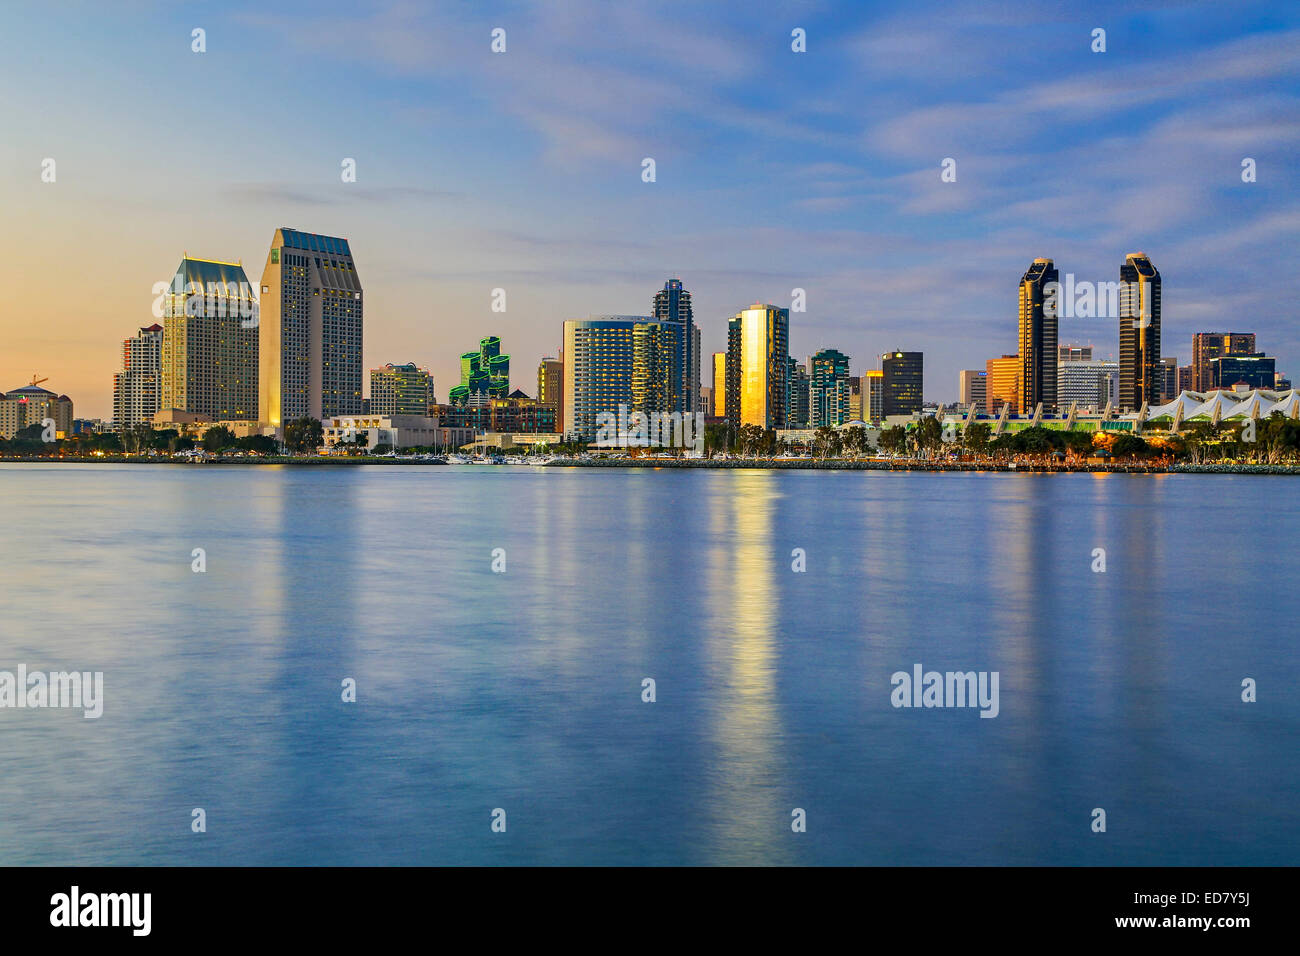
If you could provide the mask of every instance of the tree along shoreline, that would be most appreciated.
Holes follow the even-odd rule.
[[[554,459],[533,467],[562,468],[723,469],[776,470],[830,470],[918,472],[986,472],[1016,474],[1089,473],[1154,474],[1300,475],[1300,465],[1237,463],[1168,463],[1144,461],[1102,463],[1031,461],[939,461],[903,458],[890,460],[725,458],[685,459],[634,457],[604,457],[584,459]],[[304,467],[415,466],[460,467],[426,460],[367,456],[311,456],[215,457],[189,460],[167,456],[62,456],[47,457],[37,456],[0,457],[0,463],[201,466],[289,466]]]

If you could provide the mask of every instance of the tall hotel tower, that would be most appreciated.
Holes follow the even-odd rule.
[[[283,228],[276,230],[262,278],[260,320],[260,421],[280,428],[295,419],[306,415],[317,419],[362,413],[362,362],[363,306],[362,290],[347,240]]]
[[[1161,365],[1161,277],[1145,253],[1136,252],[1127,255],[1125,263],[1120,267],[1120,319],[1119,406],[1121,411],[1138,411],[1145,402],[1154,407],[1159,401],[1163,376]]]
[[[684,289],[680,278],[671,278],[654,296],[652,319],[659,323],[671,323],[679,327],[678,354],[674,362],[671,411],[696,412],[699,402],[700,362],[700,331],[694,323],[690,292]]]
[[[214,421],[245,420],[258,422],[259,333],[256,302],[242,264],[191,258],[183,258],[166,297],[162,351],[162,410],[176,409],[202,415]]]
[[[1059,273],[1050,258],[1036,258],[1023,276],[1019,288],[1019,355],[1021,363],[1021,404],[1026,413],[1032,413],[1040,401],[1045,411],[1053,411],[1057,406],[1058,320],[1060,293],[1058,285],[1054,301],[1045,301],[1044,287],[1051,283],[1059,283]]]

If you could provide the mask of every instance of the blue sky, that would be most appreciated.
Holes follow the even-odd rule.
[[[0,242],[0,388],[14,388],[37,371],[77,401],[78,415],[106,416],[122,338],[151,321],[152,284],[170,276],[183,254],[243,260],[255,282],[278,225],[348,237],[366,290],[366,366],[413,360],[433,368],[440,398],[455,381],[457,355],[490,333],[514,356],[513,383],[533,392],[537,359],[558,350],[561,321],[595,312],[644,313],[666,277],[679,274],[692,292],[707,351],[724,348],[726,317],[755,300],[789,306],[794,287],[807,290],[807,312],[791,315],[792,352],[799,359],[824,346],[848,352],[856,375],[894,347],[925,351],[927,398],[954,400],[958,371],[1015,349],[1016,282],[1034,256],[1049,256],[1079,280],[1113,281],[1126,252],[1145,250],[1164,275],[1163,352],[1186,363],[1195,330],[1254,331],[1282,370],[1299,377],[1297,241],[1300,236],[1300,5],[993,3],[612,4],[578,1],[552,4],[123,4],[53,4],[10,13],[0,44],[0,204],[9,226]],[[1061,338],[1116,353],[1115,320],[1063,320]],[[57,183],[39,181],[43,158],[57,159]],[[507,289],[507,313],[489,311],[494,287]],[[506,53],[490,52],[492,28],[506,29]],[[807,30],[807,53],[791,52],[793,28]],[[1257,182],[1241,182],[1242,158],[1257,161]],[[340,181],[342,159],[356,159],[357,182]],[[657,182],[641,182],[642,158],[655,158]],[[206,30],[207,53],[191,52],[193,28]],[[955,158],[957,182],[941,182],[940,163]],[[1106,53],[1091,52],[1095,27],[1106,29]]]

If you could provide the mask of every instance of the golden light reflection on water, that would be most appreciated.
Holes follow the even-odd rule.
[[[775,575],[788,570],[773,538],[773,522],[781,495],[770,474],[718,473],[711,489],[718,506],[711,509],[714,553],[710,561],[711,593],[715,594],[706,640],[706,660],[719,693],[708,714],[712,724],[707,736],[716,749],[706,794],[708,815],[715,828],[703,862],[714,864],[770,863],[786,856],[776,838],[788,831],[791,808],[782,804],[780,788],[785,785],[785,766],[778,744],[783,734],[777,703],[775,647],[777,643],[778,597]]]

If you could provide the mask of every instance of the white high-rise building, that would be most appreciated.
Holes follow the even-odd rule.
[[[123,341],[122,370],[113,376],[113,424],[119,430],[150,421],[160,409],[162,380],[162,350],[164,334],[163,326],[155,324],[141,329],[136,335]]]

